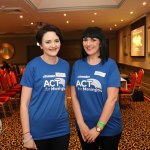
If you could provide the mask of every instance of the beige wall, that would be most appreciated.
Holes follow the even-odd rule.
[[[0,37],[0,44],[4,43],[7,42],[5,43],[10,43],[14,46],[15,50],[14,56],[11,59],[7,60],[6,61],[11,64],[26,64],[27,60],[27,46],[30,45],[36,45],[36,44],[35,40],[33,36],[32,37],[30,36],[26,37],[28,36],[9,36],[5,37]],[[1,57],[0,56],[0,61],[4,60]]]
[[[36,45],[35,36],[33,35],[31,36],[10,36],[0,37],[0,44],[1,44],[5,42],[12,43],[15,48],[15,53],[12,59],[6,61],[10,64],[26,64],[27,62],[27,46],[31,46]],[[80,39],[82,32],[80,31],[77,32],[63,33],[65,40],[64,44],[62,47],[59,55],[69,61],[70,61],[71,66],[74,62],[74,61],[80,57]],[[116,44],[117,42],[116,33],[106,33],[106,37],[109,39],[109,43],[110,57],[116,60],[117,58],[117,48]],[[2,59],[3,58],[0,58],[0,62]]]
[[[121,29],[118,33],[118,44],[119,44],[118,46],[119,50],[118,48],[119,53],[118,58],[118,62],[120,63],[129,65],[139,67],[146,69],[150,69],[150,54],[148,52],[147,42],[148,42],[147,34],[148,26],[150,29],[150,14],[148,14],[146,18],[146,48],[145,57],[131,57],[130,54],[130,49],[131,51],[130,44],[131,46],[130,38],[131,34],[130,33],[130,25],[125,27],[126,28]],[[124,44],[125,43],[127,44]]]

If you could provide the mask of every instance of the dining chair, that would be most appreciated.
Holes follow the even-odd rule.
[[[5,78],[1,73],[0,76],[0,97],[4,97],[2,96],[6,97],[4,96],[9,96],[12,103],[14,102],[17,106],[18,104],[18,102],[16,101],[20,100],[20,93],[18,92],[21,92],[16,90],[10,89],[8,87],[7,82]]]
[[[21,89],[21,85],[17,82],[17,78],[15,72],[14,71],[10,71],[9,76],[10,74],[11,81],[13,85],[13,88],[17,88]]]
[[[143,76],[144,75],[144,71],[145,70],[141,69],[138,71],[138,75],[135,87],[139,89],[141,88]]]
[[[1,79],[3,83],[1,84],[4,84],[2,88],[4,89],[2,90],[8,91],[15,92],[20,94],[21,92],[21,88],[19,87],[17,88],[16,86],[15,88],[13,84],[10,76],[9,73],[5,73],[4,76],[2,74]]]
[[[10,112],[12,112],[12,107],[10,101],[10,97],[8,96],[0,96],[0,107],[2,107],[2,112],[3,110],[4,117],[6,117],[6,112],[5,107],[8,105]]]
[[[5,74],[4,70],[0,68],[0,74],[4,75]]]
[[[131,77],[131,81],[130,86],[127,87],[127,89],[121,87],[119,90],[119,100],[123,98],[130,98],[128,99],[132,100],[132,96],[134,92],[135,87],[137,78],[137,73],[135,72],[133,73],[132,73]]]
[[[144,71],[145,70],[141,69],[138,71],[137,78],[135,86],[136,89],[140,89],[141,87],[143,77],[144,73]],[[131,85],[131,83],[128,83],[127,86],[130,87]]]

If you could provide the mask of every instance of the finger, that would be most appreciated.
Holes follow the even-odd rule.
[[[38,150],[38,149],[36,145],[34,141],[34,149]]]
[[[91,143],[92,139],[91,137],[88,137],[87,141],[89,142],[87,143]]]
[[[83,134],[81,134],[82,136],[83,141],[85,142],[86,140]]]

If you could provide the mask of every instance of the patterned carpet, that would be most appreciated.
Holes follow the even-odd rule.
[[[138,102],[131,102],[127,104],[126,102],[122,101],[121,104],[121,109],[123,121],[123,132],[119,146],[119,150],[150,150],[150,101]],[[0,118],[2,118],[3,126],[3,131],[1,135],[0,136],[0,150],[25,150],[22,145],[22,133],[19,115],[19,109],[16,109],[13,115],[7,114],[8,117],[4,118],[2,114],[0,114]],[[81,147],[75,128],[75,120],[71,106],[71,101],[72,100],[68,99],[69,112],[69,116],[71,129],[71,136],[69,146],[69,150],[82,150]]]

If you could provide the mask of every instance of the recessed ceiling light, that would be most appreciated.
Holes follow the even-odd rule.
[[[97,12],[94,12],[94,15],[97,15]]]
[[[121,19],[121,23],[122,22],[125,20]]]
[[[116,27],[117,25],[118,24],[113,25]]]
[[[130,14],[133,14],[133,11],[131,11]]]
[[[65,14],[62,15],[67,16],[66,12]]]
[[[147,4],[146,2],[143,2],[143,6]]]
[[[67,19],[66,23],[69,24],[69,21]]]
[[[23,15],[20,15],[20,19],[24,18],[23,17]]]
[[[92,23],[96,22],[94,21],[96,20],[91,20]]]
[[[33,25],[35,23],[32,22],[29,24]]]

